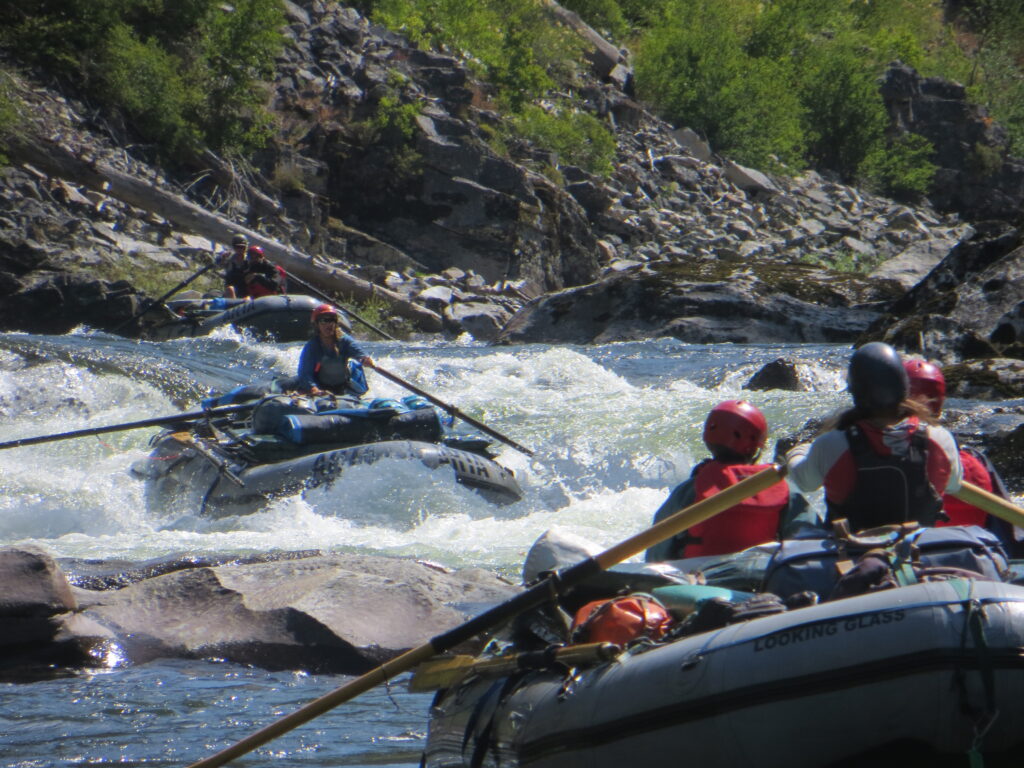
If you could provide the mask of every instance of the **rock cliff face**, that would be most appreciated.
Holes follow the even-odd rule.
[[[931,201],[941,211],[956,211],[969,220],[999,219],[1020,222],[1024,219],[1024,160],[1008,157],[1008,139],[1005,130],[991,119],[984,108],[968,103],[963,85],[938,78],[924,78],[909,66],[896,62],[890,66],[882,82],[881,91],[895,131],[921,134],[935,146],[934,161],[938,167]]]

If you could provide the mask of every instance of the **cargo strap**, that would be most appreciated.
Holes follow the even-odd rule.
[[[984,768],[984,759],[981,749],[984,738],[999,715],[995,697],[995,676],[984,627],[986,620],[983,605],[972,596],[973,580],[956,579],[949,582],[961,599],[964,613],[964,623],[961,635],[961,650],[966,652],[968,632],[973,642],[984,692],[984,704],[980,709],[971,705],[968,695],[965,669],[958,665],[956,673],[956,685],[961,697],[961,708],[972,720],[974,738],[967,754],[970,768]]]

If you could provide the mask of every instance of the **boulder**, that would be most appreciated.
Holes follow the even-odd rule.
[[[1021,234],[1016,228],[1002,222],[982,222],[962,241],[917,285],[891,306],[886,314],[868,329],[861,341],[883,340],[902,348],[948,364],[973,359],[1020,354],[1016,322],[1021,313],[1024,300],[1024,251]]]
[[[743,389],[756,391],[767,390],[807,391],[807,386],[800,378],[796,364],[783,358],[779,358],[765,365],[760,369],[743,385]]]
[[[894,296],[896,288],[803,265],[782,265],[756,262],[741,266],[716,261],[697,265],[653,264],[634,272],[613,272],[599,282],[547,295],[517,311],[498,337],[499,342],[554,343],[600,343],[670,335],[689,343],[851,342],[879,317],[868,301]]]
[[[0,550],[0,624],[0,679],[26,679],[34,677],[52,667],[77,667],[102,665],[108,657],[107,646],[112,636],[107,630],[77,613],[79,606],[65,575],[50,555],[44,551],[32,548],[5,547]]]
[[[84,616],[108,628],[120,641],[129,660],[140,663],[157,657],[216,658],[273,669],[301,669],[323,673],[359,674],[466,621],[471,614],[514,595],[514,588],[485,572],[473,569],[456,572],[424,562],[395,558],[334,554],[257,563],[188,568],[144,579],[117,590],[110,590],[79,598],[87,605]]]

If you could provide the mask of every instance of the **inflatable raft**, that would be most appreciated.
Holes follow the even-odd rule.
[[[283,342],[306,340],[310,334],[310,319],[312,311],[321,301],[312,297],[301,295],[274,295],[254,299],[186,298],[169,301],[168,306],[176,317],[146,326],[143,332],[144,338],[156,341],[207,335],[217,328],[229,325],[249,332],[260,338]]]
[[[522,492],[512,472],[495,462],[487,451],[490,441],[479,436],[458,434],[445,427],[437,410],[415,397],[404,401],[376,400],[367,405],[350,398],[312,400],[288,395],[270,395],[259,399],[245,419],[204,421],[188,431],[167,431],[156,436],[150,456],[134,463],[131,472],[145,481],[147,507],[163,514],[198,514],[213,517],[246,514],[256,511],[275,498],[303,494],[316,489],[327,490],[352,467],[397,460],[416,462],[433,470],[450,472],[454,481],[478,491],[489,501],[504,504],[520,500]],[[220,398],[219,403],[237,401],[237,397]]]
[[[820,766],[958,765],[1016,766],[1024,752],[1024,586],[978,576],[928,581],[812,604],[693,583],[651,588],[650,593],[675,611],[681,607],[689,615],[660,639],[639,638],[610,660],[607,650],[585,656],[586,645],[549,646],[541,651],[492,642],[500,654],[480,659],[439,691],[430,710],[430,726],[422,764],[426,768],[467,768],[481,766],[535,766],[539,768],[617,768],[634,765],[684,765],[705,768],[816,768]],[[651,586],[662,578],[656,567],[632,566],[634,573],[606,574],[603,578]],[[757,605],[701,627],[700,606],[714,603],[715,610],[736,602]],[[550,610],[518,625],[512,636],[523,637],[525,628],[552,626]],[[746,559],[768,563],[776,554],[768,547]],[[741,565],[726,569],[734,580],[750,569]],[[558,659],[570,657],[575,646],[581,656],[567,665]]]

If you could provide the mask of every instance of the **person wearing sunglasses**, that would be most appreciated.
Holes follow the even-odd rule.
[[[247,259],[246,259],[248,244],[246,236],[241,234],[237,234],[232,237],[232,250],[227,262],[224,275],[224,298],[242,298],[248,296],[248,290],[246,277],[248,273]]]
[[[351,326],[346,316],[341,311],[329,304],[320,304],[313,311],[311,317],[313,327],[311,338],[307,341],[300,354],[296,382],[297,388],[314,396],[345,393],[350,377],[348,363],[349,359],[357,359],[364,367],[373,368],[374,364],[372,359],[351,335]]]

